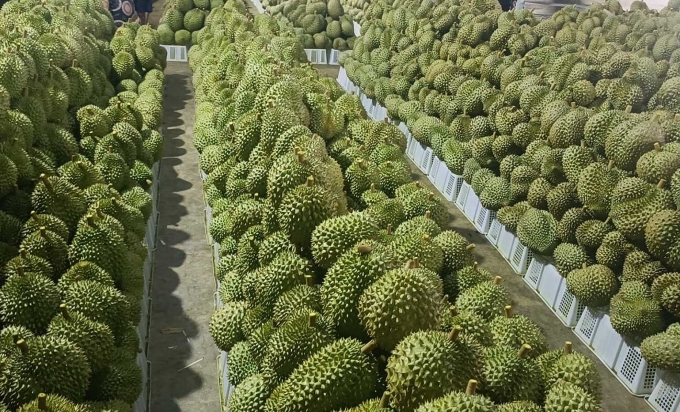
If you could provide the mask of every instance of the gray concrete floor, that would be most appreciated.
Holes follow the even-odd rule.
[[[198,165],[198,154],[193,146],[192,137],[194,118],[193,88],[191,84],[191,72],[187,63],[168,63],[166,71],[166,84],[164,116],[164,155],[160,169],[159,233],[152,287],[152,302],[149,338],[149,356],[151,368],[150,412],[199,411],[216,412],[221,410],[216,359],[219,353],[212,340],[208,327],[210,317],[214,310],[215,281],[213,276],[211,248],[207,244],[204,226],[204,203]]]

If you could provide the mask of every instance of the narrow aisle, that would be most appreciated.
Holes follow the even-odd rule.
[[[152,288],[152,300],[149,339],[149,359],[151,363],[151,375],[150,412],[198,411],[215,412],[220,410],[216,357],[218,352],[208,331],[209,320],[214,308],[213,297],[215,290],[211,249],[207,243],[204,227],[204,203],[198,165],[198,155],[191,139],[194,120],[194,104],[191,74],[188,63],[172,63],[167,64],[164,116],[164,156],[161,164],[160,181],[158,239]]]

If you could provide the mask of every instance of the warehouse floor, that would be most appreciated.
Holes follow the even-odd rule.
[[[192,135],[194,116],[193,88],[191,84],[191,72],[187,63],[169,63],[166,72],[166,86],[164,127],[165,145],[160,177],[160,215],[158,240],[153,281],[149,350],[151,366],[150,412],[198,411],[213,412],[221,411],[220,407],[216,359],[219,353],[213,343],[208,330],[208,323],[214,308],[215,283],[212,268],[211,250],[206,241],[202,187],[198,165],[198,154],[193,146]],[[633,397],[601,363],[528,287],[500,255],[472,225],[454,205],[442,199],[448,205],[452,218],[448,227],[464,235],[475,244],[479,263],[482,267],[503,278],[503,283],[512,296],[514,310],[531,318],[544,329],[551,347],[562,347],[565,341],[573,342],[575,350],[592,358],[598,366],[603,383],[603,411],[608,412],[632,412],[650,410],[642,398]],[[439,195],[428,179],[413,166],[413,178]],[[156,26],[162,10],[162,1],[154,3],[155,10],[150,19],[152,25]],[[338,66],[317,67],[325,75],[337,78]],[[249,3],[251,13],[257,14],[256,9]]]

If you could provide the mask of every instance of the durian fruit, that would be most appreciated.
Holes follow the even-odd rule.
[[[454,391],[460,391],[466,388],[469,376],[480,376],[481,367],[480,360],[481,352],[476,343],[462,336],[460,327],[456,327],[449,333],[434,331],[422,331],[413,333],[401,341],[394,349],[387,363],[387,388],[390,393],[390,403],[393,408],[400,411],[415,411],[421,405]]]
[[[10,325],[23,326],[37,334],[45,333],[51,320],[57,312],[61,298],[53,281],[43,275],[29,272],[25,273],[21,267],[18,274],[10,277],[2,287],[0,297],[0,311],[3,323]]]
[[[618,293],[611,299],[610,308],[610,314],[612,326],[618,333],[635,341],[639,342],[647,337],[660,332],[665,327],[661,307],[652,298],[649,287],[644,283],[637,281],[622,282],[622,284]]]
[[[295,369],[299,365],[310,356],[332,342],[334,337],[328,324],[317,313],[304,310],[299,311],[289,320],[273,333],[269,339],[266,351],[261,364],[263,378],[267,384],[274,387],[286,380]]]
[[[457,326],[461,327],[465,336],[470,339],[485,347],[489,347],[494,345],[493,335],[489,323],[476,314],[468,311],[464,312],[459,312],[455,306],[451,306],[447,309],[445,307],[441,310],[446,312],[442,314],[442,322],[441,329],[446,332],[449,332]]]
[[[389,408],[390,399],[390,395],[388,391],[386,391],[381,398],[377,398],[368,400],[353,408],[343,410],[343,412],[388,412],[392,409]]]
[[[412,218],[400,224],[396,229],[394,233],[398,236],[402,236],[413,233],[426,234],[432,238],[435,237],[441,233],[441,228],[432,220],[430,211],[426,211],[425,215]]]
[[[659,261],[654,261],[650,255],[641,250],[635,250],[628,253],[625,258],[622,272],[620,276],[622,281],[639,281],[650,284],[659,276],[666,272],[666,270]]]
[[[472,264],[474,261],[474,244],[470,244],[465,238],[456,231],[446,230],[433,238],[433,242],[439,245],[443,253],[443,258],[442,273],[452,273]]]
[[[583,248],[577,245],[569,243],[562,243],[557,246],[553,252],[553,257],[555,266],[560,274],[565,277],[572,271],[581,268],[584,264],[588,265],[594,263],[593,259],[588,254]]]
[[[589,359],[581,354],[574,352],[571,342],[566,342],[564,350],[559,352],[559,355],[546,365],[545,376],[545,385],[548,390],[559,381],[563,381],[577,386],[586,391],[596,399],[599,399],[601,390],[601,381],[595,364]]]
[[[73,411],[80,412],[84,412],[85,410],[82,406],[74,404],[73,402],[66,398],[58,395],[48,395],[44,393],[40,393],[35,400],[32,401],[23,405],[19,409],[20,412],[37,412],[41,411],[50,412],[68,412]]]
[[[582,304],[592,307],[602,307],[607,305],[611,299],[619,290],[619,283],[617,277],[611,269],[603,265],[598,264],[589,266],[584,263],[582,269],[576,269],[568,273],[566,277],[567,281],[567,288]]]
[[[443,252],[439,246],[433,242],[432,238],[427,234],[412,232],[407,235],[401,236],[395,236],[395,238],[389,245],[397,260],[401,263],[414,259],[418,260],[422,266],[434,272],[439,272],[443,263]]]
[[[421,189],[414,192],[407,197],[403,199],[404,211],[405,217],[408,219],[423,215],[428,211],[430,211],[431,217],[440,228],[445,228],[450,220],[450,216],[439,198],[435,197],[433,193],[426,189]]]
[[[585,249],[592,251],[597,249],[601,245],[606,234],[614,230],[614,226],[609,223],[609,218],[603,222],[596,219],[588,220],[582,223],[576,230],[576,239],[578,244]]]
[[[65,240],[59,235],[46,229],[46,227],[42,226],[37,231],[27,236],[21,243],[21,248],[27,252],[43,258],[49,262],[53,269],[55,274],[61,274],[67,270],[68,266],[68,246]]]
[[[543,410],[539,405],[533,402],[529,401],[517,401],[498,405],[495,412],[542,412]]]
[[[452,298],[465,291],[475,286],[480,283],[494,280],[493,279],[493,275],[489,272],[483,269],[479,268],[477,262],[475,262],[471,265],[463,268],[454,273],[447,274],[443,277],[444,287],[444,293]]]
[[[376,238],[378,234],[378,228],[374,221],[367,214],[360,212],[356,212],[346,215],[333,218],[326,220],[317,226],[312,235],[311,248],[315,262],[322,267],[329,268],[350,248],[363,240]]]
[[[302,363],[290,376],[273,391],[266,403],[265,411],[287,411],[296,412],[319,411],[330,412],[334,410],[357,405],[372,395],[377,387],[378,379],[377,364],[372,355],[363,353],[361,343],[352,339],[339,339],[321,349]]]
[[[557,221],[549,212],[533,208],[529,208],[521,217],[517,225],[517,236],[526,246],[540,254],[551,254],[558,243],[558,238]]]
[[[271,309],[282,294],[305,282],[306,276],[310,276],[313,278],[310,262],[296,254],[289,252],[283,252],[276,257],[266,268],[263,268],[259,277],[255,279],[255,302],[267,309]]]
[[[512,313],[511,306],[505,306],[505,316],[499,316],[493,319],[489,324],[493,339],[496,346],[506,346],[520,349],[523,344],[529,344],[532,349],[529,353],[529,357],[534,358],[539,356],[548,350],[548,345],[546,336],[539,326],[524,315],[515,315]]]
[[[321,286],[320,295],[324,316],[334,327],[341,336],[366,339],[367,335],[361,324],[358,314],[359,301],[365,289],[382,276],[389,270],[394,269],[395,263],[393,254],[386,248],[381,246],[374,241],[361,242],[353,249],[346,252],[328,271]]]
[[[541,378],[541,373],[536,363],[527,357],[532,347],[524,343],[518,351],[515,347],[500,346],[484,349],[484,359],[483,376],[485,384],[484,393],[497,403],[525,400],[535,402],[540,398]]]
[[[663,210],[654,214],[649,220],[645,228],[645,242],[651,254],[658,259],[671,270],[680,270],[680,236],[680,212],[673,210]]]
[[[271,391],[265,383],[261,375],[257,374],[247,378],[237,386],[229,398],[228,403],[229,410],[235,412],[265,412],[265,404]]]
[[[229,364],[228,375],[229,383],[237,386],[246,379],[251,376],[255,375],[260,371],[257,364],[252,356],[248,342],[243,341],[234,345],[228,353],[228,360]]]
[[[657,211],[674,208],[670,192],[664,189],[665,181],[661,179],[656,187],[638,178],[625,178],[617,184],[612,193],[612,204],[610,214],[612,221],[618,230],[627,238],[634,241],[644,241],[644,233],[646,224]]]
[[[591,412],[601,412],[602,410],[598,402],[595,397],[580,387],[570,383],[560,380],[553,385],[546,395],[545,408],[545,412],[559,412],[568,411]]]
[[[630,248],[629,244],[624,236],[618,231],[608,232],[603,239],[601,244],[598,248],[595,255],[597,263],[604,265],[615,271],[621,270],[624,264],[625,258],[627,253]]]
[[[358,314],[362,324],[372,339],[371,344],[391,351],[398,342],[411,333],[422,330],[429,330],[438,328],[440,324],[440,306],[443,299],[443,287],[440,278],[433,272],[417,266],[417,262],[409,261],[406,267],[389,271],[373,283],[364,291],[359,300]]]
[[[243,320],[247,306],[244,302],[231,302],[224,305],[212,314],[211,318],[209,328],[214,341],[216,345],[220,350],[229,351],[233,345],[243,339],[243,333],[241,328],[241,324]]]
[[[664,309],[676,316],[680,313],[680,283],[678,282],[680,279],[680,274],[673,272],[664,274],[655,279],[651,289],[652,295],[655,301],[661,304]]]
[[[678,324],[674,324],[669,326],[668,330],[648,337],[643,340],[640,346],[640,350],[644,359],[648,361],[651,366],[672,372],[677,372],[680,368],[680,332],[678,329]]]
[[[275,325],[280,325],[289,320],[290,316],[297,311],[303,309],[308,309],[311,311],[320,312],[322,309],[319,288],[314,285],[312,276],[305,276],[305,285],[300,285],[282,294],[274,305],[271,318]]]
[[[500,284],[502,278],[498,276],[492,281],[481,283],[462,293],[456,298],[456,307],[461,311],[468,311],[478,315],[487,321],[491,320],[495,317],[503,314],[505,307],[510,304],[510,299],[508,293]]]
[[[123,237],[122,225],[118,221],[102,213],[100,214],[88,214],[79,225],[70,245],[68,253],[69,260],[73,262],[90,261],[105,270],[117,282],[121,281],[127,268],[124,266],[126,247]]]
[[[452,392],[445,396],[423,404],[415,412],[432,412],[443,411],[460,412],[464,411],[471,412],[491,412],[497,410],[493,402],[485,396],[476,394],[477,380],[471,379],[468,384],[465,392]]]
[[[116,288],[104,285],[95,281],[87,280],[79,280],[72,283],[65,292],[63,302],[70,311],[77,312],[96,322],[102,323],[108,326],[112,332],[117,343],[123,335],[129,323],[130,315],[130,309],[129,302],[123,294]]]
[[[130,356],[124,349],[116,348],[114,356],[114,361],[106,368],[93,371],[91,382],[88,391],[88,398],[98,401],[104,402],[119,399],[128,403],[132,403],[138,398],[141,393],[142,387],[142,372],[140,368],[136,363],[135,358]]]

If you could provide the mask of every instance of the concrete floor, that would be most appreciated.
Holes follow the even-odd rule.
[[[207,244],[204,226],[204,203],[198,165],[198,154],[193,145],[192,132],[194,120],[194,104],[190,70],[187,63],[169,63],[166,72],[166,84],[164,118],[164,155],[160,169],[159,234],[152,288],[152,303],[149,339],[149,356],[151,368],[150,412],[200,411],[213,412],[221,411],[220,405],[216,359],[219,353],[212,340],[208,327],[210,317],[214,310],[215,281],[213,276],[211,247]]]

